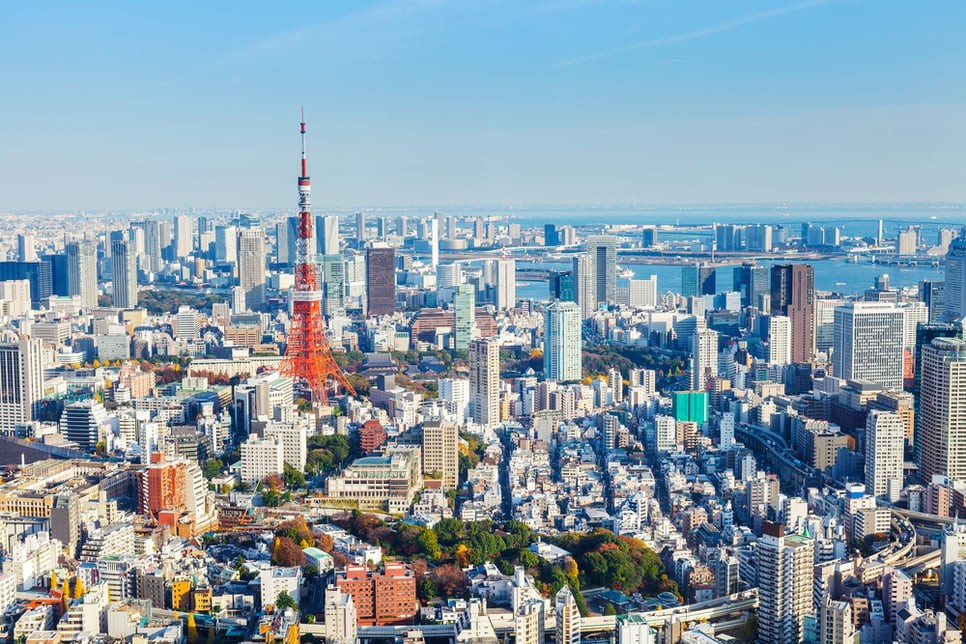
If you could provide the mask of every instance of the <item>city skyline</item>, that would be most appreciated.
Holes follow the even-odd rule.
[[[234,14],[218,6],[119,7],[108,4],[82,9],[56,2],[42,16],[29,4],[6,6],[3,52],[18,62],[0,71],[0,81],[13,99],[0,130],[7,151],[0,169],[6,211],[131,210],[166,207],[231,208],[286,208],[291,202],[291,122],[302,104],[311,123],[318,202],[322,209],[371,205],[492,204],[702,203],[963,201],[964,91],[958,79],[966,60],[958,41],[966,9],[953,1],[912,8],[901,2],[699,2],[682,4],[577,2],[503,3],[390,2],[296,7],[285,13],[254,5]]]

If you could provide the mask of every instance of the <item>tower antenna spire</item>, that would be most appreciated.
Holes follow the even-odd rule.
[[[301,174],[298,178],[298,212],[297,223],[295,283],[292,293],[293,313],[285,356],[280,369],[283,374],[302,380],[311,391],[313,402],[328,403],[328,382],[330,378],[343,386],[346,391],[354,395],[355,391],[338,365],[327,342],[321,308],[322,295],[318,288],[318,278],[316,265],[313,260],[314,249],[313,220],[310,207],[311,183],[307,171],[307,160],[305,140],[306,127],[303,107],[301,111],[300,131],[301,145]]]

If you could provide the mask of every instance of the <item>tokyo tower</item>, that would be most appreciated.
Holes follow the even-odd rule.
[[[326,339],[324,322],[321,312],[322,295],[318,287],[316,266],[313,262],[311,254],[314,249],[313,220],[310,210],[311,192],[310,178],[307,173],[304,112],[303,108],[300,126],[301,138],[301,175],[298,179],[298,217],[296,243],[296,264],[293,294],[293,312],[287,347],[281,370],[284,375],[304,380],[312,394],[313,402],[321,401],[325,405],[328,400],[327,384],[330,377],[343,386],[348,393],[355,395],[355,391],[336,362]]]

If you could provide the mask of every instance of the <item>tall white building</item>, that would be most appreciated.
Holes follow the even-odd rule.
[[[581,313],[580,308],[576,303],[567,301],[557,301],[547,307],[545,313],[544,342],[544,374],[547,380],[576,381],[582,378],[582,356]]]
[[[889,303],[871,302],[850,302],[835,308],[833,368],[835,377],[856,380],[867,380],[895,390],[902,390],[904,357],[903,347],[904,325],[903,310]]]
[[[768,316],[768,363],[778,365],[785,365],[791,363],[791,323],[790,318],[783,316]]]
[[[176,339],[190,339],[197,338],[199,333],[200,328],[198,312],[185,305],[181,305],[174,319],[174,334]]]
[[[691,337],[691,390],[704,391],[706,387],[706,378],[717,375],[718,357],[718,332],[708,329],[698,329]]]
[[[340,592],[336,584],[331,584],[326,588],[324,609],[325,615],[325,640],[330,644],[355,644],[357,636],[357,611],[351,594]]]
[[[555,610],[555,620],[556,640],[557,644],[580,644],[581,638],[581,614],[569,586],[565,584],[554,598]]]
[[[233,226],[217,226],[215,229],[215,258],[217,262],[234,263],[237,261],[237,228]]]
[[[15,344],[0,345],[0,434],[13,435],[16,425],[33,421],[36,403],[43,398],[43,366],[41,341],[37,340],[22,340]]]
[[[867,416],[865,442],[865,482],[867,491],[875,497],[885,497],[890,503],[898,500],[903,481],[903,465],[905,433],[905,422],[898,413],[880,410],[871,410]]]
[[[307,424],[300,422],[269,422],[264,429],[264,435],[266,439],[273,439],[280,443],[282,447],[283,462],[300,471],[304,470],[307,458]]]
[[[241,476],[244,483],[251,485],[255,484],[271,474],[281,474],[284,470],[284,455],[282,443],[275,439],[261,438],[252,433],[247,440],[240,445],[241,459]]]
[[[465,379],[452,379],[448,378],[439,380],[439,387],[438,391],[439,399],[446,402],[448,410],[457,416],[458,421],[462,423],[463,419],[470,414],[469,404],[470,400],[469,388],[469,380]]]
[[[91,241],[69,242],[66,247],[68,275],[68,291],[70,295],[80,296],[81,306],[85,311],[96,308],[98,304],[97,271],[97,248],[95,243]]]
[[[503,310],[512,308],[515,304],[516,298],[516,287],[515,260],[509,259],[503,259],[499,260],[495,260],[495,267],[494,286],[495,290],[494,303],[498,310]]]
[[[928,483],[936,474],[959,480],[966,479],[966,341],[952,338],[936,338],[929,344],[923,345],[921,352],[921,379],[916,440],[920,446],[919,471],[920,479]]]
[[[919,323],[929,323],[929,310],[927,306],[924,302],[908,302],[900,305],[904,316],[904,329],[903,344],[904,348],[910,351],[915,351],[916,330]]]
[[[133,308],[137,306],[137,280],[136,261],[133,247],[131,242],[123,240],[112,240],[111,247],[113,298],[114,306],[118,308]]]
[[[182,260],[188,257],[193,251],[193,227],[194,221],[192,217],[185,215],[179,215],[175,217],[175,226],[174,237],[176,256]]]
[[[238,282],[245,295],[246,309],[257,311],[262,309],[266,303],[266,254],[264,233],[262,229],[242,229],[238,239]]]
[[[798,535],[784,535],[784,524],[765,521],[763,525],[763,535],[758,541],[759,618],[758,641],[763,644],[796,644],[802,641],[804,620],[807,615],[813,614],[813,556],[814,549],[812,540]]]
[[[438,474],[442,481],[442,487],[444,491],[455,490],[459,484],[458,460],[459,456],[459,433],[458,426],[454,423],[434,421],[426,421],[423,425],[422,452],[422,465],[424,473]]]
[[[830,595],[826,593],[821,604],[819,613],[819,644],[852,644],[855,640],[855,627],[852,615],[852,606],[850,602],[833,600]]]
[[[316,216],[316,228],[315,232],[317,253],[323,255],[338,255],[340,251],[339,222],[339,217],[335,215]]]
[[[719,448],[722,450],[728,450],[734,447],[735,417],[733,412],[724,412],[719,421]]]
[[[469,347],[470,391],[471,417],[475,423],[488,427],[492,427],[498,425],[500,421],[500,402],[499,387],[500,383],[499,342],[489,337],[471,340]]]
[[[596,285],[593,258],[585,252],[574,257],[572,261],[572,276],[575,300],[580,306],[583,319],[590,317],[598,307],[596,296]]]
[[[657,300],[658,288],[656,275],[651,275],[649,279],[629,279],[629,306],[636,308],[653,308],[657,306]]]
[[[657,415],[654,420],[655,424],[655,447],[658,452],[674,452],[677,448],[677,441],[676,422],[673,416]]]

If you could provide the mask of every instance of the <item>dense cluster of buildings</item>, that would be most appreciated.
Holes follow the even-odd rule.
[[[618,256],[661,251],[663,228],[644,226],[526,228],[494,217],[316,216],[313,245],[329,345],[368,393],[319,403],[284,367],[297,239],[295,218],[230,214],[195,216],[180,213],[108,220],[98,230],[56,218],[4,240],[0,275],[0,453],[8,470],[0,486],[3,561],[0,590],[6,636],[31,642],[105,639],[170,642],[211,637],[243,641],[293,641],[305,633],[348,644],[373,628],[395,628],[400,641],[418,641],[420,624],[455,641],[580,642],[582,633],[611,632],[622,643],[717,641],[714,628],[686,631],[687,618],[663,613],[685,602],[733,619],[756,606],[759,642],[956,642],[966,616],[966,494],[966,340],[966,238],[944,230],[931,248],[915,230],[899,231],[894,255],[943,257],[946,278],[898,289],[883,275],[857,296],[818,290],[810,264],[738,262],[730,285],[720,284],[720,265],[683,264],[680,292],[661,293],[656,278],[621,277]],[[572,555],[549,542],[561,533],[603,530],[638,540],[656,553],[683,596],[658,598],[608,589],[583,616],[569,587],[550,597],[524,568],[504,575],[491,563],[466,570],[470,596],[424,606],[415,598],[420,571],[329,521],[346,509],[431,528],[443,519],[520,521],[542,536],[530,549],[542,562],[564,562]],[[715,225],[709,249],[727,257],[860,244],[832,226]],[[273,527],[299,516],[329,549],[297,543],[299,565],[280,565]],[[560,255],[568,268],[539,271],[512,258],[516,249]],[[549,281],[547,301],[518,297],[517,285],[538,273]],[[586,348],[606,350],[614,363],[587,369]],[[349,456],[333,454],[338,440],[349,446]]]

